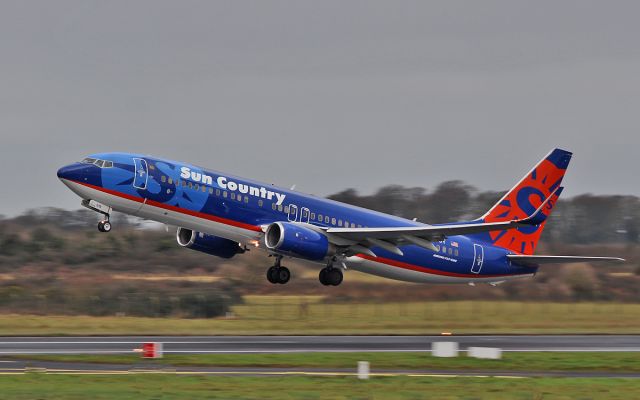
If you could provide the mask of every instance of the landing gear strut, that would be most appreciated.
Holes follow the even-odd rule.
[[[334,260],[332,260],[327,266],[320,271],[319,275],[319,279],[320,283],[326,286],[337,286],[341,284],[343,280],[343,274],[341,270],[333,266]]]
[[[286,284],[290,279],[291,275],[289,269],[285,267],[281,266],[281,262],[282,256],[276,256],[276,261],[274,266],[270,267],[267,271],[267,278],[270,283],[275,284]]]

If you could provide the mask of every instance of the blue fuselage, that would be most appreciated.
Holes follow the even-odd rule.
[[[391,227],[424,226],[422,223],[362,208],[187,164],[134,154],[116,153],[94,154],[91,159],[104,160],[102,164],[76,163],[61,168],[58,172],[59,178],[82,198],[98,201],[122,212],[227,238],[243,243],[251,243],[261,240],[265,226],[278,221],[306,223],[319,227]],[[465,236],[451,236],[436,244],[437,252],[414,245],[401,246],[402,256],[380,248],[371,248],[377,257],[361,254],[349,257],[347,262],[353,269],[401,280],[421,282],[500,282],[511,278],[534,275],[536,268],[511,264],[506,256],[510,252],[486,242]]]

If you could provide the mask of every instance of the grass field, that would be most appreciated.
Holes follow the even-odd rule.
[[[428,353],[413,353],[401,352],[375,353],[355,352],[353,353],[299,353],[277,354],[168,354],[162,359],[143,361],[150,365],[195,366],[237,367],[346,368],[354,369],[358,361],[369,361],[372,369],[423,369],[468,370],[535,371],[595,371],[640,372],[640,352],[610,352],[606,353],[574,352],[523,352],[505,353],[502,360],[475,359],[463,356],[455,358],[441,358],[433,357]],[[86,362],[143,365],[138,355],[27,355],[11,358],[18,359],[73,362]]]
[[[57,375],[30,373],[24,375],[0,376],[1,395],[3,399],[42,399],[73,400],[90,398],[94,400],[109,399],[192,399],[353,399],[467,399],[521,399],[525,400],[552,399],[630,399],[640,392],[640,380],[626,379],[524,378],[526,379],[415,377],[380,377],[365,381],[359,381],[353,377],[330,378],[320,377],[277,377],[270,378],[194,376],[190,375],[120,375],[98,376]]]
[[[51,335],[126,334],[150,335],[181,334],[193,335],[244,334],[438,334],[442,332],[467,333],[640,333],[640,304],[592,303],[579,303],[473,302],[355,303],[328,303],[321,297],[275,296],[248,296],[244,304],[233,307],[233,318],[206,319],[64,316],[0,315],[0,335]]]

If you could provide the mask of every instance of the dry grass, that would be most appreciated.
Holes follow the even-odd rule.
[[[155,282],[160,281],[190,282],[203,283],[210,283],[220,281],[222,278],[218,276],[206,275],[175,275],[141,274],[114,274],[110,277],[115,280],[120,280],[131,281],[135,280]]]
[[[559,304],[555,303],[483,302],[345,303],[326,303],[331,297],[313,296],[247,296],[245,304],[233,306],[234,318],[218,319],[138,318],[130,317],[46,316],[0,315],[0,335],[54,335],[119,334],[149,334],[153,335],[174,334],[210,335],[221,334],[438,334],[449,331],[454,334],[477,333],[497,333],[514,334],[537,333],[640,333],[640,304],[584,303]]]

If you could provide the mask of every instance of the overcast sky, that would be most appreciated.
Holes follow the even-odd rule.
[[[567,196],[584,193],[640,195],[638,159],[640,146],[640,1],[384,1],[130,1],[0,1],[0,178],[3,183],[0,214],[13,215],[27,208],[50,205],[77,209],[80,200],[63,186],[55,176],[57,168],[93,152],[114,151],[137,152],[186,161],[235,174],[325,195],[353,186],[366,194],[387,183],[431,187],[444,180],[461,179],[482,189],[500,190],[510,188],[536,161],[557,145],[576,153],[565,182]]]

